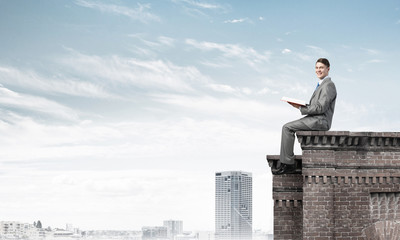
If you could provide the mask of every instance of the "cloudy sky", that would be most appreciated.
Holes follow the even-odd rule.
[[[281,125],[300,117],[299,111],[279,100],[283,96],[308,100],[317,84],[313,66],[319,57],[327,57],[331,63],[330,75],[337,86],[338,96],[332,130],[363,131],[400,131],[400,113],[398,104],[400,52],[400,1],[394,1],[258,1],[170,0],[161,1],[85,0],[40,0],[36,1],[0,0],[0,190],[0,220],[31,222],[40,219],[44,226],[63,227],[67,222],[83,229],[127,229],[140,230],[142,226],[162,225],[162,221],[168,219],[183,220],[185,230],[214,230],[214,176],[216,171],[241,170],[253,173],[253,229],[272,230],[271,176],[264,155],[279,153]],[[302,153],[297,144],[296,154]]]

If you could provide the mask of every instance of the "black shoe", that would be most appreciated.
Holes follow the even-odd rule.
[[[279,161],[277,161],[277,163],[275,167],[273,169],[271,166],[271,171],[273,175],[276,175],[276,171],[277,172],[281,169],[282,165],[283,164]]]
[[[281,163],[281,165],[277,170],[273,172],[274,175],[278,175],[294,173],[296,172],[296,169],[295,164],[287,164]]]

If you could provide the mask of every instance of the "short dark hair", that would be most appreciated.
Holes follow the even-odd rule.
[[[318,63],[319,62],[327,66],[328,67],[330,67],[330,63],[329,63],[328,59],[324,58],[320,58],[315,62]]]

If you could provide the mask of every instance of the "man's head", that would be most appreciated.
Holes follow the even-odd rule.
[[[326,78],[324,77],[328,76],[330,68],[330,64],[328,60],[325,58],[321,58],[319,59],[318,59],[315,66],[315,70],[318,78],[321,79]]]

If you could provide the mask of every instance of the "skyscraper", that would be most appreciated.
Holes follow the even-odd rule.
[[[252,237],[252,174],[250,173],[238,171],[229,171],[225,172],[216,172],[215,177],[216,188],[215,195],[215,238],[218,240],[250,240]]]

